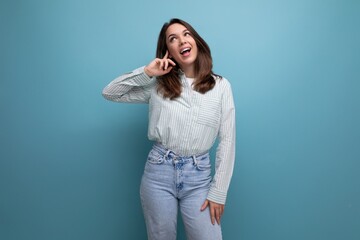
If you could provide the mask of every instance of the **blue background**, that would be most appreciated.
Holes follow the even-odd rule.
[[[320,0],[287,1],[283,0],[184,1],[89,1],[73,0],[51,1],[2,0],[0,4],[1,47],[0,84],[1,131],[0,138],[0,240],[39,240],[146,239],[146,234],[138,192],[145,159],[151,144],[147,139],[147,105],[110,103],[102,98],[101,89],[117,76],[147,63],[154,57],[158,33],[163,23],[173,17],[178,17],[190,22],[211,47],[214,60],[214,71],[231,80],[237,111],[237,150],[234,174],[223,219],[223,234],[225,240],[314,240],[360,240],[360,93],[360,1]],[[181,224],[179,239],[185,239]]]

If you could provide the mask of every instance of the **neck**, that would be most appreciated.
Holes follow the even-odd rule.
[[[186,77],[193,78],[195,77],[195,73],[194,68],[195,67],[191,66],[186,67],[182,66],[181,69],[184,73]]]

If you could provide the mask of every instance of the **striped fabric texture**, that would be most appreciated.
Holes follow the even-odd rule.
[[[209,151],[218,136],[219,142],[216,152],[215,167],[215,172],[207,199],[214,202],[225,204],[227,194],[233,170],[235,157],[235,110],[231,86],[228,80],[224,78],[217,78],[215,87],[211,90],[204,94],[198,93],[192,89],[184,74],[180,74],[180,78],[183,84],[183,88],[181,96],[173,100],[166,99],[156,92],[156,77],[150,78],[144,71],[144,66],[126,74],[115,79],[103,89],[103,96],[110,101],[132,103],[149,103],[149,115],[148,138],[153,141],[160,143],[177,154],[184,156],[191,156],[200,154]]]

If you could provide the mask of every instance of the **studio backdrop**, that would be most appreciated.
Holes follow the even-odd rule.
[[[146,239],[146,232],[139,196],[139,186],[147,155],[152,145],[147,138],[148,106],[144,104],[120,104],[107,101],[101,95],[102,89],[117,76],[149,63],[155,56],[157,38],[162,24],[175,16],[191,23],[212,49],[214,72],[227,78],[231,83],[235,100],[237,121],[236,163],[222,221],[223,237],[227,240],[360,240],[360,70],[360,2],[353,0],[342,1],[332,0],[262,0],[154,1],[76,0],[46,1],[2,0],[0,4],[0,79],[0,240],[91,240]],[[185,239],[183,224],[179,223],[179,239]],[[211,150],[213,161],[215,151]]]

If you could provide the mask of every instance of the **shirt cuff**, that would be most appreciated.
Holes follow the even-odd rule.
[[[219,191],[213,188],[210,188],[207,198],[209,200],[213,202],[221,204],[225,204],[226,200],[227,193],[225,192]]]

